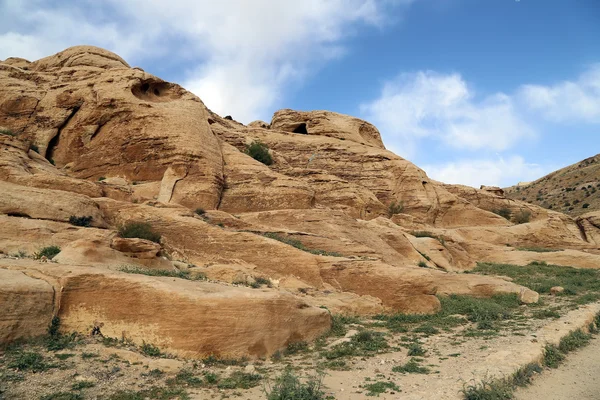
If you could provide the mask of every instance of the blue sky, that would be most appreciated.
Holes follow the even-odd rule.
[[[387,148],[423,167],[431,177],[449,183],[507,185],[532,179],[600,152],[600,3],[596,0],[361,0],[169,0],[76,0],[56,1],[32,0],[0,0],[0,59],[15,55],[34,60],[77,44],[94,44],[116,52],[130,62],[167,80],[177,82],[197,94],[212,110],[247,123],[255,119],[269,120],[274,111],[281,108],[333,110],[367,119],[379,128]]]

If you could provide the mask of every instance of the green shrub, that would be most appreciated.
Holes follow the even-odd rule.
[[[582,206],[583,209],[586,209],[590,207],[590,204],[588,203],[584,203]]]
[[[388,209],[388,217],[390,218],[397,214],[401,214],[404,209],[404,207],[403,202],[394,200],[389,204]]]
[[[514,222],[518,224],[522,224],[530,222],[531,216],[531,212],[526,210],[522,210],[520,211],[514,215],[513,220]]]
[[[550,368],[558,368],[561,362],[565,359],[565,355],[560,351],[558,347],[552,344],[547,344],[544,349],[543,364]]]
[[[242,371],[234,371],[230,376],[219,381],[216,388],[223,389],[249,389],[258,385],[262,379],[262,376],[258,374],[241,372]]]
[[[294,373],[291,367],[287,367],[282,374],[275,381],[273,387],[269,389],[265,388],[265,392],[268,400],[321,400],[325,399],[325,395],[321,388],[322,388],[322,376],[309,377],[304,384]]]
[[[79,217],[75,216],[70,216],[69,221],[69,223],[75,226],[85,227],[89,227],[90,226],[93,219],[93,217],[91,216],[83,216]]]
[[[145,342],[144,341],[141,347],[141,352],[145,355],[151,357],[160,357],[162,354],[159,348],[151,344],[149,344]]]
[[[309,347],[307,342],[301,341],[302,342],[297,342],[288,344],[284,352],[285,355],[293,355],[298,353],[308,351]]]
[[[411,358],[407,363],[401,366],[396,366],[392,368],[392,372],[403,373],[407,373],[426,374],[431,371],[427,368],[421,366],[415,358]]]
[[[161,277],[171,277],[195,281],[201,280],[205,280],[206,276],[201,273],[196,273],[192,275],[189,271],[172,270],[148,269],[138,267],[134,266],[130,267],[128,266],[124,266],[119,269],[119,271],[127,273]]]
[[[34,352],[17,352],[12,359],[8,364],[8,368],[15,369],[22,371],[41,372],[55,367],[56,366],[46,363],[46,362],[42,354]]]
[[[100,182],[104,181],[105,179],[106,181],[106,177],[102,176],[103,177],[99,177],[98,180]]]
[[[566,336],[561,339],[558,347],[561,352],[566,353],[573,351],[584,346],[588,344],[589,340],[591,339],[591,335],[585,333],[580,329],[571,332]]]
[[[423,268],[427,268],[429,267],[426,262],[422,261],[421,260],[418,264],[419,267]]]
[[[427,237],[437,239],[439,238],[434,234],[432,232],[426,231],[412,231],[411,234],[412,235],[418,238],[422,238]]]
[[[90,381],[81,381],[74,383],[72,386],[72,390],[80,390],[93,387],[95,386],[95,383]]]
[[[2,134],[8,136],[16,136],[16,135],[12,130],[3,128],[0,128],[0,134]]]
[[[426,354],[426,350],[418,343],[413,343],[409,345],[408,352],[408,356],[413,357],[421,357],[425,355]]]
[[[400,389],[395,383],[388,381],[383,382],[376,382],[369,384],[361,385],[367,391],[366,396],[372,397],[377,396],[378,398],[380,394],[386,393],[388,390],[395,391],[400,391]]]
[[[39,147],[35,144],[30,144],[29,149],[39,154]]]
[[[195,210],[195,214],[200,215],[198,216],[202,216],[207,212],[202,208],[198,208]]]
[[[40,400],[83,400],[83,399],[82,395],[78,393],[62,392],[59,392],[51,394],[40,397]]]
[[[465,400],[506,400],[513,399],[513,386],[504,380],[488,381],[485,380],[479,383],[476,383],[463,387],[462,392]]]
[[[502,208],[495,210],[493,210],[494,213],[508,220],[510,220],[512,216],[512,213],[510,209],[506,207],[502,207]]]
[[[53,258],[60,253],[61,250],[60,247],[52,245],[53,246],[48,246],[43,248],[38,252],[34,254],[34,258],[36,259],[40,259],[45,256],[48,260]]]
[[[140,222],[129,222],[119,228],[118,233],[121,238],[138,238],[152,241],[160,244],[161,235],[153,230],[152,226],[148,223]]]
[[[269,151],[268,147],[259,141],[255,141],[248,145],[246,150],[247,154],[256,160],[266,165],[272,165],[273,161]]]

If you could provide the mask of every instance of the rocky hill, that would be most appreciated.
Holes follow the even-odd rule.
[[[517,200],[524,201],[549,209],[559,211],[574,216],[579,216],[594,211],[600,210],[600,154],[551,173],[531,183],[509,187],[505,189],[507,197]]]
[[[384,148],[377,128],[363,120],[326,111],[277,111],[270,122],[255,121],[247,126],[209,111],[199,98],[179,86],[129,66],[121,57],[97,47],[78,46],[34,62],[12,57],[0,63],[0,253],[0,300],[0,343],[41,335],[57,315],[65,332],[100,333],[136,344],[151,343],[180,357],[265,357],[295,342],[311,341],[330,329],[332,313],[371,315],[384,312],[433,313],[440,309],[440,296],[459,294],[487,297],[500,293],[516,293],[523,303],[537,302],[538,293],[502,278],[464,273],[481,261],[526,265],[535,260],[590,269],[600,264],[600,213],[580,219],[505,196],[501,193],[433,182],[421,169]],[[562,251],[540,253],[522,250],[538,246]],[[511,211],[512,219],[498,215],[498,209]]]

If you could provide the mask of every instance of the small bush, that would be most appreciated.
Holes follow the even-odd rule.
[[[85,227],[89,227],[90,226],[93,219],[93,217],[91,216],[83,216],[79,217],[75,216],[70,216],[69,221],[69,223],[75,226]]]
[[[36,259],[40,259],[45,256],[48,260],[53,258],[60,253],[61,249],[57,246],[52,245],[54,246],[48,246],[43,248],[38,252],[34,254],[34,258]]]
[[[302,352],[306,351],[310,348],[309,347],[307,342],[295,342],[297,343],[292,343],[288,344],[286,349],[284,353],[286,355],[293,355]]]
[[[159,348],[151,344],[149,344],[145,342],[144,341],[141,347],[141,352],[145,355],[151,357],[160,357],[162,354]]]
[[[105,179],[106,181],[106,177],[102,176],[103,177],[99,177],[98,180],[100,182],[104,181]]]
[[[560,364],[565,359],[565,355],[560,351],[558,347],[552,344],[548,344],[545,346],[544,353],[543,364],[550,368],[558,368]]]
[[[584,333],[582,330],[578,329],[571,332],[560,340],[558,348],[564,353],[567,353],[582,347],[588,344],[589,340],[591,339],[591,335]]]
[[[259,141],[254,141],[248,146],[246,151],[249,156],[262,163],[266,165],[272,165],[273,161],[269,151],[268,147]]]
[[[411,234],[412,235],[418,238],[422,238],[427,237],[437,239],[439,238],[434,234],[432,232],[426,231],[412,231]]]
[[[40,397],[40,400],[83,400],[83,399],[82,395],[78,393],[62,392],[56,392],[58,393],[54,393]]]
[[[465,400],[506,400],[513,399],[513,386],[504,380],[490,381],[485,380],[479,383],[476,383],[463,387],[462,392]]]
[[[427,268],[429,267],[426,262],[422,261],[421,260],[418,264],[419,267],[423,268]]]
[[[239,371],[234,371],[229,377],[225,378],[218,382],[217,388],[222,389],[249,389],[258,385],[262,379],[262,376],[258,374],[248,373],[243,372]]]
[[[536,374],[542,373],[542,369],[538,363],[532,363],[518,369],[513,375],[512,378],[513,385],[520,387],[524,387],[529,385],[532,381],[532,377]]]
[[[0,130],[0,134],[2,134],[8,136],[16,136],[16,135],[13,131],[9,129],[1,128]]]
[[[431,371],[427,368],[421,366],[415,358],[411,358],[409,362],[401,366],[396,366],[392,368],[392,372],[402,373],[406,373],[427,374]]]
[[[206,211],[202,208],[198,208],[194,211],[197,215],[201,216],[205,215]]]
[[[582,206],[583,209],[586,209],[590,207],[590,204],[588,203],[584,203]]]
[[[510,220],[512,216],[512,213],[510,209],[506,207],[505,207],[492,211],[496,214],[508,220]]]
[[[309,377],[305,383],[302,383],[298,377],[294,374],[292,369],[288,366],[284,371],[275,381],[273,387],[269,389],[264,389],[268,400],[321,400],[325,399],[325,393],[321,390],[322,384],[322,376]]]
[[[39,154],[39,148],[38,146],[34,144],[30,144],[29,149]]]
[[[404,209],[404,207],[403,202],[394,200],[389,204],[388,209],[388,217],[390,218],[397,214],[401,214]]]
[[[34,352],[18,352],[8,364],[8,368],[15,369],[22,371],[40,372],[48,370],[49,368],[53,368],[56,366],[46,363],[46,362],[42,354]]]
[[[81,382],[77,382],[72,385],[72,390],[80,390],[93,387],[95,386],[95,383],[90,381],[79,381]]]
[[[361,386],[367,391],[366,396],[372,397],[376,396],[379,397],[379,394],[385,393],[389,390],[394,391],[400,391],[400,389],[395,383],[388,381],[383,382],[377,382]]]
[[[408,352],[408,356],[413,357],[421,357],[425,355],[426,354],[426,350],[418,343],[413,343],[409,345]]]
[[[526,210],[522,210],[520,211],[514,215],[513,221],[518,224],[522,224],[530,222],[531,216],[531,212]]]
[[[152,241],[156,243],[160,243],[161,235],[153,231],[152,227],[149,223],[137,222],[131,222],[124,225],[119,228],[118,233],[121,238],[138,238]]]
[[[197,273],[193,275],[188,271],[170,270],[154,270],[137,267],[124,266],[119,269],[119,271],[127,273],[161,277],[170,277],[183,279],[195,281],[201,280],[205,280],[206,278],[205,274]]]

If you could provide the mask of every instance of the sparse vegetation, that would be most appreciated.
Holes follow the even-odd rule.
[[[518,266],[507,264],[479,263],[472,273],[478,273],[486,275],[498,275],[507,276],[513,279],[513,282],[526,287],[543,294],[549,294],[551,287],[562,286],[565,290],[562,296],[566,296],[574,302],[580,302],[583,304],[595,301],[595,295],[600,293],[600,271],[593,269],[584,269],[552,265],[541,262],[533,262],[526,266]],[[592,296],[586,296],[586,294],[592,294]]]
[[[426,237],[436,239],[438,239],[438,237],[434,234],[432,232],[426,231],[412,231],[411,234],[412,235],[418,238],[422,238]]]
[[[509,208],[505,207],[502,207],[502,208],[494,210],[492,211],[496,214],[508,220],[510,220],[512,216],[512,212]]]
[[[140,349],[143,354],[149,357],[160,357],[162,354],[159,348],[158,347],[148,343],[144,342],[143,343]]]
[[[273,164],[273,160],[266,145],[259,141],[254,141],[249,145],[247,147],[246,152],[249,156],[262,163],[268,166]]]
[[[419,267],[422,268],[427,268],[429,267],[426,262],[422,261],[421,260],[418,264]]]
[[[91,216],[79,216],[81,217],[74,216],[70,216],[69,221],[69,223],[75,226],[85,227],[89,227],[90,226],[93,219],[93,217]]]
[[[11,129],[1,128],[0,129],[0,134],[8,136],[16,136],[16,135]]]
[[[149,240],[156,243],[160,243],[161,235],[153,230],[151,224],[142,222],[129,222],[119,228],[118,233],[121,238],[138,238],[142,239]]]
[[[377,395],[377,397],[381,394],[386,393],[388,390],[393,391],[400,391],[400,388],[394,383],[390,381],[381,381],[362,385],[362,387],[367,391],[366,396],[372,397]]]
[[[41,249],[41,250],[34,254],[34,258],[36,259],[40,259],[43,257],[45,257],[50,260],[60,253],[61,249],[57,246],[53,245],[52,246],[48,246]]]
[[[146,269],[141,267],[133,266],[124,266],[119,269],[119,271],[132,274],[138,274],[150,276],[165,277],[170,277],[177,278],[194,281],[205,280],[206,276],[202,273],[196,272],[193,275],[190,271],[184,270],[172,270],[150,269]]]
[[[388,209],[388,217],[390,218],[397,214],[401,214],[404,209],[404,205],[403,202],[394,200],[389,204]]]
[[[430,369],[422,366],[419,363],[416,358],[411,358],[407,363],[401,366],[396,366],[392,368],[392,372],[411,374],[409,373],[422,374],[428,374],[430,371]]]
[[[517,250],[521,251],[536,252],[540,253],[557,252],[564,251],[560,249],[553,249],[538,247],[518,247]]]
[[[322,389],[322,375],[309,377],[304,383],[295,375],[291,367],[287,367],[283,372],[275,381],[273,386],[269,388],[265,387],[265,393],[268,400],[321,400],[325,399],[325,395]]]
[[[206,212],[203,208],[198,208],[194,211],[195,213],[195,214],[200,216],[204,216]]]
[[[520,211],[514,214],[513,220],[516,224],[520,224],[529,223],[531,218],[531,212],[527,210],[520,210]]]
[[[331,360],[343,357],[350,357],[357,356],[366,357],[373,356],[389,348],[389,346],[385,338],[383,333],[368,330],[364,330],[352,337],[349,342],[340,343],[329,350],[322,352],[322,356],[327,359]]]
[[[312,254],[319,255],[337,257],[345,257],[341,254],[336,252],[331,252],[323,250],[314,249],[310,249],[305,246],[302,242],[296,239],[286,237],[276,233],[272,232],[268,232],[263,234],[265,237],[276,240],[296,248],[303,251],[308,252]]]

